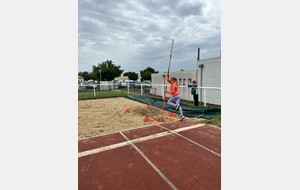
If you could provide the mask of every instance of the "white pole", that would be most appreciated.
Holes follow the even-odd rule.
[[[101,83],[101,68],[100,71],[100,82],[99,80],[100,89],[102,92]]]
[[[206,106],[206,88],[204,88],[204,106]]]
[[[128,95],[129,93],[129,84],[127,84],[128,90]]]
[[[142,87],[142,83],[141,86],[141,95],[143,95]]]
[[[162,99],[164,99],[164,89],[162,84]]]
[[[96,96],[95,89],[96,85],[94,85],[94,96]]]
[[[183,90],[184,88],[186,91],[186,99],[189,100],[190,100],[189,97],[189,90],[187,86],[184,86]]]

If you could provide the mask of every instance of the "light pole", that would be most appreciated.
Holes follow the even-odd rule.
[[[100,75],[100,82],[99,80],[100,89],[102,92],[101,83],[101,68],[99,69]]]

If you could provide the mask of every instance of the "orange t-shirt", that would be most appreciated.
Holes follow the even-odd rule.
[[[176,96],[180,94],[180,91],[179,93],[177,82],[171,83],[170,79],[168,79],[168,82],[172,84],[171,85],[170,91],[166,91],[166,93],[171,94],[173,95],[171,96]]]

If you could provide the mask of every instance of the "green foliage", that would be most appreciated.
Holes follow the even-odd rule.
[[[141,76],[142,79],[145,80],[151,80],[151,75],[152,73],[150,71],[147,71],[143,72],[143,74]]]
[[[124,97],[128,95],[128,93],[127,92],[119,91],[121,92],[111,91],[102,91],[100,92],[96,92],[96,96],[94,96],[94,93],[79,93],[78,96],[78,100],[97,99],[102,98],[119,97]]]
[[[137,80],[138,78],[138,74],[134,72],[127,72],[122,75],[124,76],[128,76],[128,79],[131,80]]]
[[[212,119],[208,120],[201,121],[200,123],[204,123],[213,125],[221,128],[221,114],[218,115],[218,116]]]
[[[92,79],[91,75],[92,74],[86,71],[83,72],[79,72],[78,75],[84,77],[84,80],[88,80]]]
[[[99,65],[93,65],[93,67],[92,76],[94,80],[100,80],[100,71],[99,71],[101,68],[101,80],[104,81],[104,80],[109,81],[113,80],[116,77],[120,77],[124,70],[120,70],[121,66],[119,64],[118,66],[114,65],[112,60],[106,60],[105,62],[99,63],[97,64]]]
[[[154,73],[158,73],[158,71],[156,71],[152,68],[151,67],[147,67],[146,69],[140,71],[141,76],[142,80],[151,80],[151,74]]]
[[[146,69],[140,71],[141,76],[144,72],[148,71],[152,73],[158,73],[158,71],[156,71],[152,68],[151,67],[147,67]]]

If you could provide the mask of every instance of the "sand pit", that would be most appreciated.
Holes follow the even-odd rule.
[[[78,139],[81,139],[94,136],[115,132],[150,125],[156,124],[157,121],[164,122],[178,120],[179,116],[175,115],[175,119],[168,118],[170,112],[164,110],[164,118],[161,118],[161,109],[153,107],[147,109],[147,105],[141,103],[121,97],[119,98],[110,98],[104,99],[88,100],[78,101]],[[150,122],[143,122],[146,116],[150,118]],[[126,109],[128,109],[132,112],[128,113],[125,113]],[[175,107],[174,112],[175,114]]]

